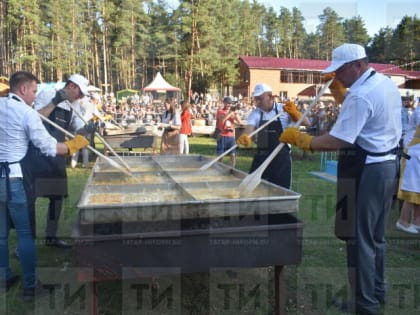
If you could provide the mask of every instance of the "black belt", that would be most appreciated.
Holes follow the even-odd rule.
[[[366,153],[367,155],[376,157],[390,155],[388,154],[393,154],[398,156],[401,157],[401,156],[407,159],[408,159],[412,158],[410,156],[406,154],[400,146],[398,146],[390,150],[383,152],[371,152],[363,149]],[[349,149],[344,149],[340,150],[340,156],[354,156],[355,154],[355,148],[351,148]]]
[[[402,157],[403,157],[408,160],[411,159],[411,156],[410,156],[404,152],[402,147],[398,146],[388,151],[379,153],[367,152],[369,156],[384,156],[389,154],[393,154],[398,156],[399,158]]]

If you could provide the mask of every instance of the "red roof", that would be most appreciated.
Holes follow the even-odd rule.
[[[269,57],[247,56],[240,56],[240,58],[250,69],[281,69],[298,70],[321,71],[330,65],[330,61],[325,60],[307,59],[297,59],[283,58]],[[420,78],[420,71],[409,71],[403,70],[398,66],[392,64],[370,63],[369,65],[379,72],[390,75],[403,75],[412,78]]]

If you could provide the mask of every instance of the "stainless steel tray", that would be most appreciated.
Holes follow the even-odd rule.
[[[260,185],[250,194],[246,196],[239,196],[238,186],[247,174],[221,163],[216,163],[204,172],[198,169],[211,160],[199,155],[177,156],[167,156],[149,156],[123,157],[133,172],[133,177],[129,177],[108,165],[105,161],[100,160],[96,162],[83,190],[78,206],[80,214],[80,224],[86,224],[127,222],[158,221],[171,219],[202,218],[225,216],[284,213],[297,211],[300,194],[262,180]]]

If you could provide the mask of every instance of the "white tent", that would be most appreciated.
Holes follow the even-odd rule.
[[[149,92],[154,91],[159,93],[172,92],[179,92],[180,88],[175,87],[169,84],[162,76],[160,72],[158,72],[155,77],[153,81],[143,89],[145,92]]]

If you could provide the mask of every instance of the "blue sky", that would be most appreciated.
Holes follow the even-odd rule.
[[[371,0],[340,0],[330,1],[308,0],[297,1],[287,0],[258,0],[267,7],[272,6],[278,13],[281,6],[289,8],[297,7],[302,13],[305,19],[304,24],[307,32],[313,32],[319,23],[319,16],[326,7],[331,7],[341,18],[349,18],[360,15],[365,23],[369,35],[372,36],[378,32],[381,27],[391,26],[394,29],[405,15],[412,17],[416,14],[420,19],[420,0],[414,0],[389,1]]]
[[[372,36],[378,32],[381,27],[389,26],[393,28],[400,22],[403,16],[407,15],[411,17],[415,15],[420,18],[420,0],[383,1],[379,0],[332,0],[328,1],[310,0],[256,0],[267,7],[271,6],[278,14],[281,6],[291,9],[296,6],[302,13],[305,19],[304,24],[307,32],[311,32],[315,31],[316,27],[320,22],[318,17],[327,6],[331,7],[341,18],[349,18],[360,15],[365,23],[369,35]],[[175,8],[178,4],[178,0],[166,0],[171,8]]]

